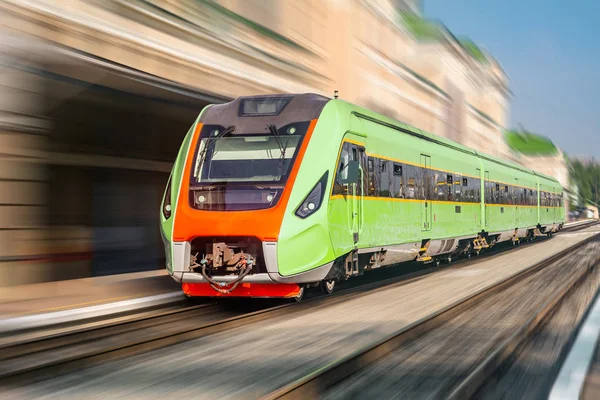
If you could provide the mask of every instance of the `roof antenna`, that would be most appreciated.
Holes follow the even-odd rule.
[[[338,99],[338,90],[334,90],[334,98],[337,99]]]

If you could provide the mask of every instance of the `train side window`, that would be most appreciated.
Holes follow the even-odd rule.
[[[336,174],[336,178],[334,182],[333,195],[343,194],[347,194],[347,186],[339,184],[339,178],[343,179],[347,178],[347,165],[351,159],[352,155],[350,144],[346,142],[343,145],[341,151]]]
[[[391,197],[392,189],[392,183],[393,181],[389,166],[390,162],[386,160],[381,159],[379,168],[380,172],[380,188],[379,197]]]
[[[435,193],[437,201],[438,200],[446,200],[446,194],[447,176],[446,174],[439,172],[435,172],[435,176],[436,188]]]
[[[362,176],[362,180],[359,179],[359,184],[358,182],[357,189],[358,193],[364,193],[365,197],[367,194],[367,190],[369,186],[368,180],[368,176],[367,171],[368,171],[367,158],[364,147],[358,148],[354,147],[354,150],[357,150],[358,154],[358,160],[360,164],[363,171],[361,175]]]
[[[453,191],[454,201],[462,201],[463,193],[463,187],[462,182],[463,180],[461,175],[457,174],[454,177]]]
[[[405,184],[404,195],[407,198],[412,199],[416,198],[417,192],[416,178],[417,168],[413,166],[405,165],[403,169],[404,174],[403,175],[404,180]]]
[[[405,185],[403,181],[403,169],[401,164],[393,163],[392,171],[393,187],[393,197],[401,198],[405,197],[404,189]]]
[[[543,207],[547,206],[546,205],[546,194],[543,190],[540,194],[540,205]]]
[[[534,205],[533,189],[529,189],[527,199],[527,204],[530,205]]]
[[[375,196],[377,191],[376,184],[376,172],[375,161],[373,157],[368,157],[368,173],[369,177],[368,196]]]

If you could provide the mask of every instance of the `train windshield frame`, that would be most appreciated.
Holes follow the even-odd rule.
[[[196,185],[222,183],[241,183],[245,184],[254,183],[271,183],[282,184],[286,181],[308,128],[309,122],[297,122],[281,127],[276,127],[276,132],[256,133],[239,133],[235,131],[219,138],[218,134],[228,127],[209,125],[203,127],[198,145],[196,149],[190,183]]]
[[[244,132],[233,126],[207,125],[203,126],[195,151],[190,178],[190,188],[194,197],[190,198],[191,205],[198,209],[219,210],[246,210],[267,208],[275,205],[280,197],[297,157],[311,121],[294,122],[281,127],[267,124],[269,119],[265,118],[265,132]]]

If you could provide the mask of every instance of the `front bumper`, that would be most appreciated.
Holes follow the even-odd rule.
[[[333,266],[333,261],[301,273],[288,276],[282,276],[279,272],[277,260],[277,242],[262,242],[263,256],[265,261],[266,273],[250,274],[243,279],[242,283],[265,284],[293,284],[319,282],[325,278]],[[201,274],[195,272],[191,272],[189,268],[190,264],[191,246],[189,242],[173,242],[172,247],[172,270],[169,271],[173,279],[179,282],[186,283],[199,283],[208,284]],[[218,282],[231,282],[238,276],[232,275],[214,276],[211,278]]]
[[[222,293],[215,290],[207,283],[194,283],[186,282],[182,283],[182,289],[185,295],[192,297],[241,297],[264,298],[287,298],[296,297],[300,292],[300,286],[296,284],[292,284],[288,283],[284,284],[270,283],[250,283],[245,280],[232,291],[228,293]]]

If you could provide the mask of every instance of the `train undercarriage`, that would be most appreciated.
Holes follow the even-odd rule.
[[[258,238],[240,237],[228,237],[196,238],[191,244],[189,271],[197,278],[182,282],[184,291],[188,296],[277,297],[289,298],[300,300],[308,287],[319,287],[324,294],[332,293],[337,282],[362,274],[367,271],[387,266],[413,261],[439,266],[442,262],[449,263],[456,258],[477,256],[483,251],[503,242],[510,241],[515,246],[523,242],[529,242],[540,236],[550,236],[562,229],[562,224],[554,224],[550,226],[540,226],[495,233],[482,232],[474,237],[466,237],[434,240],[426,239],[416,243],[365,249],[357,249],[333,261],[328,271],[319,281],[279,281],[273,278],[273,272],[267,268],[263,244]]]

